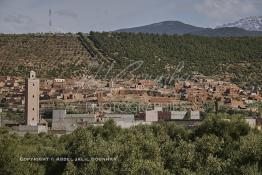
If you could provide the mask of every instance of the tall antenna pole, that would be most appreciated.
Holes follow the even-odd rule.
[[[51,34],[52,32],[52,11],[53,10],[49,9],[49,28]]]

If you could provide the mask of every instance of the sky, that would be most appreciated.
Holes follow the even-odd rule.
[[[262,0],[0,0],[0,33],[24,33],[47,32],[73,32],[106,31],[111,31],[119,29],[140,26],[165,21],[180,21],[189,24],[201,27],[209,27],[213,28],[217,26],[251,16],[262,16]],[[52,22],[52,27],[48,26],[50,18]],[[51,17],[49,17],[49,9],[51,9]]]

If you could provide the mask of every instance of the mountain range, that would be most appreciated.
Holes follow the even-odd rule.
[[[162,34],[173,35],[187,35],[185,34],[194,35],[204,36],[217,37],[238,37],[251,36],[249,37],[258,36],[262,36],[262,17],[250,17],[231,23],[222,25],[214,29],[210,28],[206,28],[200,27],[195,26],[178,21],[166,21],[152,24],[138,27],[121,29],[114,31],[117,32],[121,32],[142,33]]]

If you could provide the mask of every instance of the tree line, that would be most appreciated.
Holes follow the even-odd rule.
[[[59,137],[48,134],[37,134],[39,135],[27,134],[22,137],[5,128],[0,128],[0,174],[9,175],[23,174],[27,175],[54,174],[62,174],[71,175],[78,174],[82,175],[87,174],[116,175],[128,174],[139,175],[160,174],[167,175],[171,174],[184,175],[192,174],[211,175],[229,174],[236,175],[242,174],[245,175],[257,175],[262,173],[262,135],[261,131],[252,129],[241,119],[232,118],[230,122],[219,117],[208,117],[202,124],[194,128],[189,129],[175,124],[171,122],[163,123],[162,122],[149,125],[141,125],[126,129],[118,127],[114,121],[110,120],[102,126],[90,126],[86,128],[80,128],[70,134]],[[31,158],[37,157],[70,158],[73,161],[23,161],[23,158]],[[80,161],[80,158],[88,159],[90,161]],[[106,161],[102,158],[112,158],[112,160]]]

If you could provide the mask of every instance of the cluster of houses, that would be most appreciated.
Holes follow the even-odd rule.
[[[249,108],[249,104],[262,100],[262,99],[259,93],[260,89],[248,90],[243,90],[236,85],[228,82],[220,81],[216,81],[212,79],[200,77],[194,77],[196,78],[185,81],[177,81],[172,85],[167,86],[152,80],[134,80],[130,81],[118,80],[109,80],[81,79],[52,79],[54,80],[42,79],[40,82],[40,104],[42,102],[56,100],[61,100],[69,102],[94,100],[101,101],[137,101],[154,104],[170,104],[170,103],[178,105],[191,103],[191,108],[197,110],[201,110],[204,103],[216,100],[221,105],[225,105],[230,108],[256,111],[256,108]],[[0,96],[1,104],[7,104],[10,109],[15,110],[23,110],[24,100],[24,79],[16,77],[0,77]]]
[[[71,131],[80,126],[87,125],[91,123],[95,124],[99,124],[109,119],[115,120],[118,125],[122,127],[130,127],[139,124],[149,124],[153,122],[164,121],[171,121],[191,127],[198,125],[202,120],[200,113],[203,109],[199,108],[206,102],[215,100],[222,105],[226,105],[231,108],[235,109],[250,110],[247,105],[262,100],[258,90],[248,91],[244,91],[234,84],[221,81],[215,81],[211,79],[200,78],[189,81],[177,81],[173,87],[162,86],[158,83],[152,80],[139,80],[135,82],[129,81],[109,81],[111,82],[96,81],[96,90],[92,96],[80,92],[81,97],[69,90],[72,95],[73,99],[83,100],[91,99],[95,101],[98,105],[107,102],[121,101],[125,102],[132,101],[136,101],[153,104],[161,104],[159,105],[171,104],[185,107],[180,110],[172,110],[167,111],[160,107],[157,107],[152,110],[148,110],[139,113],[138,118],[133,114],[104,113],[103,115],[99,114],[68,114],[64,111],[62,111],[63,115],[57,118],[56,112],[53,113],[52,128],[54,130],[60,130]],[[246,118],[246,121],[253,127],[260,126],[260,122],[259,119],[253,118]],[[54,87],[68,87],[64,81],[59,81]],[[73,87],[71,83],[71,88],[82,87],[82,92],[85,86],[85,82],[79,83]],[[198,106],[187,106],[189,102]],[[64,100],[72,99],[72,98],[64,98]],[[63,94],[63,97],[68,97],[67,95]],[[256,108],[251,110],[256,111]]]
[[[228,105],[232,108],[247,110],[247,105],[262,100],[259,94],[259,90],[245,91],[233,84],[221,81],[216,81],[209,79],[196,79],[188,81],[177,81],[174,86],[163,86],[152,80],[121,81],[83,80],[67,80],[63,79],[45,80],[40,81],[36,76],[34,71],[31,71],[29,76],[24,83],[23,79],[7,77],[0,79],[1,104],[5,103],[17,110],[19,105],[22,111],[25,110],[25,115],[26,123],[15,125],[14,129],[20,132],[51,132],[64,134],[72,132],[79,127],[85,127],[89,125],[103,125],[103,123],[110,119],[114,120],[116,124],[124,128],[128,128],[140,124],[149,124],[160,121],[173,122],[190,127],[198,126],[203,119],[201,113],[202,111],[192,105],[200,106],[207,101],[211,101],[215,99],[224,105]],[[98,108],[91,113],[82,113],[76,110],[76,113],[68,112],[64,109],[56,109],[53,106],[52,118],[49,123],[41,117],[40,113],[41,102],[51,101],[58,100],[67,102],[92,101],[96,107],[102,106],[106,102],[115,102],[119,101],[124,102],[141,102],[147,104],[154,104],[152,109],[147,109],[143,111],[122,113],[110,110],[106,112]],[[256,127],[261,130],[262,122],[261,118],[245,118],[246,122],[252,127]],[[177,106],[183,105],[185,107],[178,110],[164,108],[168,103]],[[48,124],[50,127],[48,131]]]
[[[21,113],[24,109],[25,100],[24,97],[24,80],[20,78],[7,76],[8,77],[0,77],[0,103],[4,106],[8,106],[9,109],[13,111],[21,111]]]
[[[214,100],[218,101],[221,105],[225,105],[231,108],[236,109],[247,109],[248,105],[261,100],[260,92],[259,94],[260,89],[248,90],[244,90],[240,88],[236,85],[228,82],[220,81],[216,81],[212,79],[199,79],[201,80],[197,80],[189,82],[182,82],[178,83],[175,87],[176,91],[180,94],[180,99],[181,99],[195,103],[200,105],[206,102],[207,101]]]

